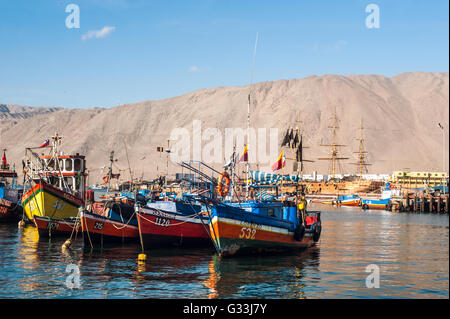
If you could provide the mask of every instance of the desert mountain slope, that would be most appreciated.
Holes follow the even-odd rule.
[[[377,75],[335,75],[311,76],[306,78],[257,83],[252,87],[251,128],[279,128],[279,143],[287,126],[296,126],[297,115],[300,110],[301,126],[304,133],[305,157],[316,162],[305,164],[306,174],[315,170],[326,175],[330,163],[316,159],[328,155],[329,149],[318,145],[331,142],[330,125],[335,107],[340,120],[337,142],[348,146],[340,148],[340,155],[352,158],[343,162],[342,172],[351,173],[356,171],[356,166],[345,164],[356,161],[354,153],[358,149],[359,123],[363,117],[365,144],[370,164],[369,173],[387,173],[406,168],[413,170],[442,170],[442,132],[437,125],[441,123],[445,129],[446,153],[448,153],[449,83],[448,72],[442,73],[411,72],[398,75],[390,78]],[[77,152],[86,155],[91,175],[89,183],[100,182],[101,167],[107,164],[110,150],[114,150],[118,159],[116,167],[122,169],[123,178],[129,178],[129,174],[125,146],[127,145],[130,164],[134,177],[144,175],[145,179],[153,178],[166,170],[166,155],[155,152],[157,146],[165,146],[173,128],[186,128],[191,135],[190,142],[191,152],[193,145],[193,120],[201,121],[203,133],[207,128],[216,128],[223,133],[226,128],[246,128],[248,87],[219,87],[199,90],[184,95],[157,101],[148,101],[109,108],[74,109],[60,108],[38,108],[0,105],[0,147],[8,149],[8,161],[21,168],[20,162],[26,146],[38,146],[56,131],[63,136],[63,149],[66,153]],[[181,170],[171,162],[169,168],[172,173]],[[448,171],[448,155],[445,162]],[[237,145],[238,153],[243,146]]]

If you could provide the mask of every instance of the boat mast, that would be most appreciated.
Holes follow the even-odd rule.
[[[335,179],[336,170],[337,166],[339,160],[347,160],[348,158],[343,157],[339,157],[338,148],[336,147],[342,147],[347,145],[345,145],[336,143],[336,132],[339,127],[338,124],[338,120],[336,106],[333,108],[335,109],[334,114],[331,119],[332,121],[332,125],[327,127],[332,130],[332,144],[321,144],[321,146],[324,146],[331,147],[331,152],[330,157],[326,158],[319,158],[319,160],[326,160],[331,161],[331,169],[332,179]]]
[[[359,180],[361,183],[362,179],[363,171],[367,173],[368,171],[367,166],[371,165],[367,162],[367,157],[366,155],[368,152],[364,150],[364,145],[363,128],[364,130],[363,123],[363,119],[361,116],[360,127],[360,136],[358,140],[359,140],[359,151],[357,152],[353,152],[354,154],[358,154],[358,162],[356,163],[350,163],[354,165],[358,165]]]
[[[114,160],[114,151],[113,149],[110,153],[110,164],[109,171],[108,182],[108,186],[107,190],[109,193],[111,186],[112,171],[112,167]]]

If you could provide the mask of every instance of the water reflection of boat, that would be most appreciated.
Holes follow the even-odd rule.
[[[307,266],[311,272],[315,269],[319,272],[318,268],[319,264],[320,248],[316,247],[311,249],[302,251],[297,254],[282,254],[275,257],[257,257],[225,259],[221,258],[217,255],[213,255],[208,265],[209,276],[203,281],[203,285],[208,289],[207,297],[211,299],[216,298],[259,298],[264,295],[267,298],[305,298],[305,291],[308,287],[308,283],[304,281],[304,270]],[[280,274],[280,280],[274,280],[274,274]],[[281,295],[280,291],[283,291],[285,295]],[[273,289],[275,285],[277,289]]]

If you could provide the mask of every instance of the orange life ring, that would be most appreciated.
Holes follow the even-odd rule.
[[[225,171],[219,176],[217,189],[220,196],[222,197],[226,197],[229,191],[230,185],[230,178],[229,174]]]

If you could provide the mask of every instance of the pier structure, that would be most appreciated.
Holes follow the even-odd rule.
[[[448,214],[449,198],[448,194],[409,194],[402,197],[396,197],[392,198],[387,208],[389,210],[393,212],[414,212],[427,213]]]

